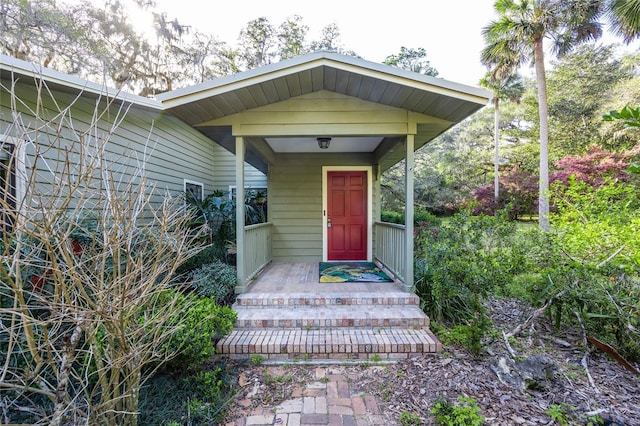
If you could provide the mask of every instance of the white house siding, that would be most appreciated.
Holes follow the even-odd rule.
[[[350,153],[352,154],[339,153],[337,154],[296,154],[278,155],[275,164],[270,166],[268,185],[269,185],[269,220],[273,223],[272,232],[272,252],[275,261],[299,262],[313,262],[322,260],[322,166],[356,166],[371,165],[372,154]],[[373,218],[379,217],[379,181],[373,180]]]

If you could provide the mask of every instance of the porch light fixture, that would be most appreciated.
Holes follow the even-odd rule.
[[[317,139],[318,145],[320,149],[328,149],[330,144],[331,138],[329,137],[318,137]]]

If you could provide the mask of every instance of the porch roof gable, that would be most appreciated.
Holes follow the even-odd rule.
[[[317,51],[311,53],[258,68],[161,94],[156,97],[165,108],[189,124],[196,125],[251,109],[321,90],[327,90],[368,101],[391,106],[453,122],[459,122],[490,102],[491,93],[486,90],[416,73],[350,56],[327,51]]]
[[[258,68],[165,93],[156,96],[165,109],[199,130],[233,153],[235,149],[233,135],[237,134],[231,125],[223,126],[213,124],[232,116],[237,116],[247,111],[311,94],[326,91],[372,103],[407,111],[414,127],[411,133],[416,136],[415,149],[419,148],[445,131],[488,104],[492,93],[486,90],[449,81],[350,56],[327,51],[317,51],[311,53]],[[402,150],[396,149],[407,134],[399,133],[394,135],[382,134],[382,142],[375,148],[375,158],[383,171],[403,158]],[[266,172],[269,155],[265,155],[264,143],[258,141],[248,148],[246,160],[260,170]],[[297,136],[316,136],[317,130],[310,127],[308,135],[301,134]]]

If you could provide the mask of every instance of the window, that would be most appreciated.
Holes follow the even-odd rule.
[[[267,204],[268,200],[267,195],[267,187],[245,187],[245,202],[247,209],[246,225],[248,225],[267,222],[268,218],[267,217],[268,211]],[[236,199],[236,186],[229,185],[229,197],[232,201]]]
[[[202,201],[204,198],[204,187],[202,183],[185,179],[184,182],[184,190],[188,197],[189,197],[193,200],[198,201]]]
[[[264,198],[266,201],[267,193],[267,187],[257,187],[245,186],[245,196],[251,198]],[[229,189],[229,198],[234,201],[236,197],[236,186],[230,184]]]
[[[15,158],[16,148],[14,144],[11,144],[0,139],[0,235],[11,232],[13,227],[13,220],[16,207],[17,196],[16,173],[16,163]]]

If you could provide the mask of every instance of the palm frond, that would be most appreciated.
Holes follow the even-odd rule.
[[[623,38],[624,42],[627,44],[640,37],[640,0],[610,0],[607,9],[607,17],[614,33]]]

